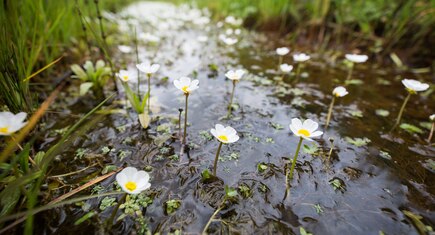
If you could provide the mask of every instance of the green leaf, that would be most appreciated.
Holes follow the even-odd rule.
[[[91,211],[87,213],[83,216],[74,222],[74,225],[78,225],[82,223],[92,217],[96,214],[97,214],[96,212],[92,211]]]
[[[1,212],[0,213],[0,217],[8,214],[14,209],[16,204],[18,203],[20,196],[20,189],[19,187],[15,187],[11,186],[7,188],[12,188],[9,190],[3,190],[0,194],[0,204],[2,208]]]
[[[410,124],[404,123],[403,122],[400,126],[401,129],[403,129],[408,132],[412,134],[412,133],[416,133],[421,134],[423,133],[423,130],[416,126]]]
[[[375,111],[376,115],[383,117],[385,117],[389,116],[390,112],[387,110],[382,109],[378,109]]]
[[[91,82],[87,82],[83,83],[80,85],[79,94],[81,96],[85,95],[90,89],[93,85],[93,83]]]
[[[88,77],[86,73],[82,68],[82,67],[77,64],[73,64],[71,67],[71,69],[75,75],[75,76],[73,75],[72,77],[78,78],[83,81],[87,81],[88,79]]]
[[[371,142],[371,140],[365,137],[363,138],[355,138],[345,137],[345,141],[347,141],[349,143],[358,147],[366,146],[367,144]]]
[[[303,152],[308,154],[313,155],[319,151],[317,150],[319,150],[317,145],[313,143],[311,146],[304,144],[303,147]]]

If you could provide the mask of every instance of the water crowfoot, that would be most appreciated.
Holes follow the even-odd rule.
[[[297,159],[303,139],[305,139],[309,141],[313,141],[311,138],[320,136],[324,133],[321,131],[316,131],[318,127],[318,123],[313,121],[310,119],[305,120],[302,124],[301,120],[297,118],[293,118],[290,125],[289,126],[290,129],[295,135],[300,137],[299,143],[294,156],[291,167],[290,172],[286,172],[286,184],[287,192],[290,186],[287,180],[293,178],[293,173],[296,163]]]
[[[185,145],[186,143],[187,122],[188,104],[188,97],[191,92],[199,88],[199,80],[192,80],[191,78],[187,77],[182,77],[174,81],[174,86],[183,92],[185,96],[185,113],[184,128],[184,132],[182,144]]]
[[[332,93],[333,95],[333,99],[332,97],[331,103],[329,107],[326,121],[325,126],[325,128],[327,128],[329,124],[332,114],[333,107],[335,100],[336,97],[342,97],[348,94],[348,93],[345,87],[339,86],[334,89]]]
[[[144,63],[138,64],[136,65],[137,69],[141,71],[142,72],[147,74],[148,82],[148,97],[150,97],[151,89],[151,76],[159,70],[160,66],[159,64],[153,64],[145,62]],[[148,102],[147,108],[148,114],[150,111],[150,105]]]
[[[368,60],[368,56],[366,55],[350,54],[346,54],[345,57],[348,62],[349,71],[347,77],[346,76],[346,81],[350,80],[350,79],[352,76],[354,65],[356,63],[363,63],[367,61]]]
[[[286,47],[280,47],[282,48],[278,48],[277,47],[276,52],[279,56],[278,68],[279,70],[282,63],[283,59],[283,56],[287,55],[290,51],[290,49]]]
[[[230,101],[228,107],[228,111],[227,116],[228,118],[231,114],[233,99],[237,82],[241,79],[245,72],[245,71],[240,69],[235,71],[232,70],[228,71],[225,75],[228,79],[232,80],[233,86],[230,98]]]
[[[310,59],[310,56],[304,53],[300,53],[298,54],[294,54],[293,56],[293,60],[298,63],[297,68],[296,74],[296,78],[295,81],[297,82],[299,78],[301,69],[302,63]]]
[[[429,84],[419,82],[419,81],[411,79],[403,79],[402,82],[408,92],[408,94],[405,99],[401,107],[395,123],[391,131],[393,130],[400,124],[403,113],[407,103],[412,95],[415,94],[420,91],[424,91],[428,89],[429,88]]]
[[[220,151],[223,144],[233,143],[239,140],[239,137],[236,130],[230,126],[224,127],[224,126],[220,124],[216,124],[215,127],[210,130],[211,134],[217,139],[221,142],[220,143],[215,157],[213,169],[213,174],[216,178],[217,163],[219,158]]]

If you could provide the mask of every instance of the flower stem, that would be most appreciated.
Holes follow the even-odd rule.
[[[328,165],[330,163],[330,159],[332,154],[332,152],[334,148],[334,139],[332,138],[330,138],[331,146],[330,150],[328,154],[328,161],[327,159]]]
[[[428,143],[431,143],[431,140],[434,132],[435,126],[435,122],[433,122],[432,125],[429,136],[427,140]]]
[[[151,74],[147,74],[148,78],[148,101],[147,103],[148,113],[150,113],[150,99],[151,95],[150,97],[151,87]]]
[[[346,81],[349,81],[351,79],[353,72],[354,63],[352,62],[347,76],[346,79]]]
[[[187,127],[187,123],[188,107],[188,98],[189,94],[187,93],[185,93],[185,112],[184,125],[184,129],[183,142],[182,142],[184,146],[186,143],[186,137]]]
[[[216,173],[218,160],[221,149],[221,148],[223,144],[221,141],[217,150],[214,162],[213,173],[213,174],[216,178]]]
[[[135,48],[136,59],[136,63],[139,64],[139,60],[138,45],[137,33],[137,29],[135,26],[134,31],[134,38],[135,36],[134,40]],[[138,83],[137,88],[137,93],[140,98],[140,72],[138,68],[136,68],[137,72],[137,79]]]
[[[236,84],[236,80],[233,80],[233,86],[231,95],[230,100],[230,102],[228,108],[228,112],[227,116],[229,117],[231,115],[232,107],[233,99],[235,91]]]
[[[296,73],[295,83],[297,83],[299,79],[301,67],[301,63],[298,63]]]
[[[289,189],[289,186],[288,179],[293,179],[293,173],[296,163],[297,159],[300,149],[303,139],[301,136],[297,147],[296,152],[293,159],[290,171],[290,175],[288,178],[288,173],[287,171],[286,178],[286,188]]]
[[[220,206],[212,215],[204,228],[202,232],[203,235],[208,234],[206,233],[208,228],[216,215],[223,209],[223,206]],[[226,200],[224,200],[221,205],[223,205],[225,201]]]
[[[396,122],[393,128],[394,129],[400,124],[403,113],[407,103],[409,100],[411,96],[411,93],[409,92],[402,105],[397,118],[396,121]]]
[[[332,114],[333,107],[335,100],[335,96],[333,96],[331,103],[328,110],[327,119],[325,124],[325,128],[327,128],[329,124]]]
[[[283,60],[283,56],[279,56],[278,70],[279,72],[280,68],[280,64],[281,65]]]

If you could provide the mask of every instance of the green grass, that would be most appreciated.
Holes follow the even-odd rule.
[[[30,75],[63,55],[70,56],[70,48],[77,44],[95,44],[96,39],[90,31],[88,23],[92,23],[94,30],[99,32],[96,2],[101,10],[114,10],[132,1],[103,0],[105,1],[90,0],[48,1],[44,0],[9,0],[1,2],[0,11],[0,19],[2,23],[0,27],[0,91],[0,102],[4,104],[14,113],[22,111],[31,112],[38,106],[38,92],[31,92],[29,85],[32,81],[23,81]],[[54,70],[50,69],[42,73],[44,78],[42,82],[50,83],[55,75]],[[84,22],[84,18],[90,19],[91,22]]]
[[[331,43],[336,45],[347,44],[359,47],[367,47],[374,52],[382,52],[385,56],[395,49],[406,48],[416,52],[423,52],[430,44],[430,38],[434,38],[433,25],[435,25],[435,0],[410,0],[398,1],[376,0],[309,0],[305,1],[289,0],[221,0],[214,1],[202,0],[169,0],[176,3],[187,3],[201,7],[208,7],[216,18],[222,19],[229,14],[244,18],[245,24],[255,28],[279,30],[292,33],[291,38],[303,37],[315,43],[324,43],[325,38],[329,38]]]

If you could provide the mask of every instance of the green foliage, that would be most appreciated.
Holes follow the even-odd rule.
[[[345,137],[345,141],[347,141],[349,143],[358,147],[366,146],[367,144],[371,142],[371,140],[365,137],[363,138],[355,138]]]
[[[167,214],[171,214],[175,212],[181,205],[181,201],[177,199],[171,199],[173,200],[169,200],[165,202],[166,208],[166,212]]]
[[[423,130],[420,128],[416,126],[410,124],[404,123],[403,122],[400,126],[400,128],[412,134],[412,133],[416,133],[421,134],[423,133]]]
[[[103,60],[99,60],[94,64],[90,61],[86,61],[82,68],[79,64],[74,64],[70,67],[74,74],[72,77],[80,79],[83,83],[80,86],[80,95],[86,94],[91,87],[97,90],[101,90],[106,83],[111,73],[110,67],[107,67]]]

